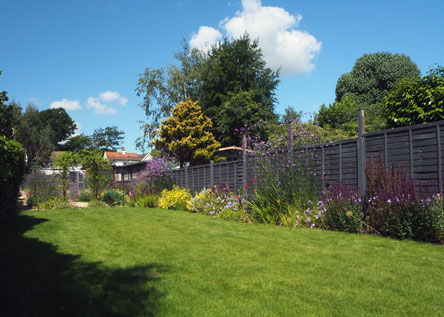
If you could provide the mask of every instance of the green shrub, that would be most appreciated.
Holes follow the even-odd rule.
[[[191,195],[187,189],[181,189],[177,186],[173,184],[173,189],[169,190],[165,189],[161,192],[161,197],[159,198],[158,205],[160,208],[180,210],[186,210],[187,205],[187,201],[191,199]]]
[[[65,200],[57,197],[55,197],[45,202],[39,203],[37,207],[37,209],[41,210],[46,209],[64,209],[71,208],[70,204]]]
[[[100,199],[106,203],[111,206],[115,206],[122,205],[124,197],[124,194],[117,190],[112,189],[105,191],[105,192],[101,197]]]
[[[129,206],[136,207],[142,207],[153,208],[157,206],[158,202],[159,196],[155,194],[139,194],[135,196],[134,195],[132,199],[131,196],[126,196],[126,202]]]
[[[89,202],[93,200],[93,196],[89,189],[84,189],[80,191],[78,195],[77,201],[84,202]]]
[[[205,212],[205,211],[209,205],[213,198],[212,192],[210,189],[206,189],[204,188],[198,193],[196,193],[194,197],[187,201],[187,209],[191,212]]]
[[[93,200],[88,203],[88,208],[105,208],[109,207],[109,205],[102,201],[98,200]]]
[[[9,140],[4,136],[0,136],[0,218],[4,217],[8,213],[16,209],[17,205],[17,198],[19,197],[20,185],[23,178],[25,165],[24,158],[24,152],[22,146],[17,142],[13,140]]]

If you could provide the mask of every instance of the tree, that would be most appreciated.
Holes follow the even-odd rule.
[[[143,102],[141,106],[145,111],[148,122],[138,121],[142,124],[143,137],[136,140],[136,147],[143,150],[146,145],[146,138],[153,139],[156,137],[158,129],[162,120],[170,116],[171,112],[175,105],[188,98],[196,100],[200,84],[199,76],[199,69],[204,56],[202,52],[196,49],[191,49],[185,39],[182,43],[182,51],[175,54],[174,58],[179,61],[180,65],[169,65],[164,68],[155,69],[147,67],[144,72],[139,77],[136,89],[137,96],[143,96]]]
[[[110,162],[103,158],[103,154],[99,151],[93,150],[82,150],[79,155],[80,160],[86,168],[87,172],[87,177],[89,185],[92,191],[94,197],[97,199],[101,191],[109,180],[109,173],[108,173],[111,168]]]
[[[65,152],[57,156],[54,162],[54,167],[59,168],[60,170],[60,179],[62,186],[62,188],[63,198],[66,199],[66,195],[69,183],[70,169],[75,163],[77,160],[77,156],[75,153],[69,152]]]
[[[336,101],[328,106],[322,105],[316,117],[321,127],[327,127],[341,129],[351,136],[357,135],[357,110],[360,108],[365,110],[365,127],[367,131],[379,130],[387,127],[382,100],[385,95],[389,90],[394,88],[398,82],[404,78],[418,78],[420,73],[418,67],[411,60],[408,56],[401,54],[381,53],[365,54],[357,60],[351,72],[344,74],[338,79],[336,87]]]
[[[293,121],[301,121],[302,115],[303,115],[302,111],[298,111],[292,106],[288,106],[284,111],[286,112],[282,115],[281,122],[282,123]]]
[[[182,52],[176,54],[175,58],[181,62],[179,66],[169,66],[159,69],[146,68],[144,73],[140,75],[136,89],[137,96],[143,96],[144,100],[142,107],[147,115],[148,121],[141,124],[145,136],[137,141],[136,146],[143,149],[147,137],[153,138],[163,118],[169,117],[174,105],[188,98],[198,101],[205,115],[213,121],[214,125],[212,129],[213,134],[225,145],[240,144],[240,138],[235,129],[251,127],[259,121],[259,117],[264,121],[277,121],[277,117],[274,113],[275,91],[278,84],[279,72],[274,72],[267,68],[257,41],[251,41],[247,34],[242,37],[231,41],[226,39],[220,44],[213,46],[210,52],[205,53],[196,49],[191,50],[188,45],[184,43]],[[258,124],[253,130],[261,136],[265,136],[265,130]],[[252,116],[242,115],[244,113],[254,114]]]
[[[398,81],[404,78],[419,78],[420,72],[416,64],[407,56],[403,54],[393,54],[386,52],[379,52],[371,54],[365,54],[357,60],[351,72],[344,74],[338,79],[336,87],[336,101],[341,101],[344,96],[348,95],[352,96],[358,105],[366,105],[380,103],[382,99],[387,91],[393,89]]]
[[[49,125],[53,132],[52,137],[54,137],[52,141],[55,149],[58,150],[60,149],[59,142],[64,141],[73,134],[77,127],[76,123],[72,119],[63,108],[55,108],[53,109],[48,109],[40,112],[40,118],[41,122],[45,125]]]
[[[213,133],[223,146],[240,144],[241,137],[235,129],[255,127],[253,133],[265,137],[266,132],[262,125],[256,125],[260,121],[277,121],[277,117],[274,113],[275,90],[279,82],[279,73],[265,67],[265,62],[257,40],[253,41],[246,34],[240,38],[230,41],[226,39],[221,43],[213,46],[207,57],[201,64],[200,73],[201,84],[199,92],[199,103],[204,114],[212,119],[214,123]]]
[[[395,89],[387,93],[383,101],[385,108],[387,120],[390,127],[397,127],[430,122],[444,119],[444,66],[437,66],[434,68],[430,69],[426,76],[419,79],[406,79],[399,82]]]
[[[116,151],[120,147],[123,142],[125,132],[118,130],[117,126],[112,126],[114,127],[109,127],[96,129],[91,137],[93,148],[99,151]]]
[[[52,151],[54,150],[53,139],[54,141],[53,131],[49,125],[45,125],[41,122],[39,112],[32,104],[29,104],[26,109],[20,120],[15,139],[21,143],[25,151],[27,170],[29,170],[32,166],[36,166],[48,161]]]
[[[67,151],[76,152],[80,151],[84,149],[91,149],[92,147],[92,141],[91,137],[82,134],[74,136],[70,138],[64,143],[63,144],[59,144],[59,149],[62,151]]]
[[[22,109],[18,104],[11,100],[8,105],[4,104],[0,104],[0,135],[6,136],[9,140],[14,138],[20,123],[20,119],[22,115],[21,113]]]
[[[158,134],[159,138],[154,140],[153,143],[157,149],[161,150],[175,158],[180,162],[180,167],[183,167],[186,162],[193,164],[199,164],[212,159],[216,151],[220,147],[220,143],[215,140],[214,135],[209,131],[212,127],[212,120],[203,114],[200,107],[197,102],[188,99],[178,104],[173,110],[171,117],[163,121]]]

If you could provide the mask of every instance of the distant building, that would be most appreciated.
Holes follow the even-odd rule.
[[[146,162],[152,159],[152,157],[149,153],[145,154],[130,153],[126,152],[123,146],[121,152],[110,152],[108,151],[104,152],[104,158],[112,162],[113,170],[113,180],[118,182],[122,181],[130,181],[137,178],[141,170],[145,168]]]

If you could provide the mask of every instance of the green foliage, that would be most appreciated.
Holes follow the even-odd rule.
[[[393,54],[386,52],[377,52],[379,53],[365,54],[356,60],[351,72],[344,74],[338,79],[336,87],[336,101],[341,101],[347,95],[351,95],[358,105],[367,105],[380,103],[386,92],[394,88],[399,80],[406,78],[419,78],[420,72],[416,64],[407,56],[403,54]]]
[[[166,189],[161,192],[161,196],[158,201],[158,206],[161,208],[167,209],[182,210],[186,210],[187,201],[191,199],[191,195],[187,189],[181,189],[174,184],[173,189],[169,190]]]
[[[109,206],[108,204],[103,201],[97,200],[93,200],[88,203],[88,208],[108,208]]]
[[[148,122],[139,121],[142,125],[143,137],[136,140],[136,147],[143,149],[147,146],[146,139],[154,139],[158,133],[156,131],[160,126],[162,119],[169,117],[175,105],[188,98],[195,100],[199,99],[197,94],[199,87],[199,71],[201,62],[204,57],[203,53],[196,49],[190,49],[188,42],[184,40],[182,43],[183,47],[183,51],[175,53],[174,58],[179,62],[179,66],[171,65],[158,69],[146,68],[143,74],[139,74],[139,77],[136,89],[137,96],[143,96],[143,104],[140,105],[145,111]]]
[[[58,147],[61,151],[65,151],[78,152],[85,149],[86,150],[90,150],[92,147],[92,141],[91,137],[81,134],[79,135],[73,136],[70,138],[63,144],[58,145]]]
[[[362,204],[357,202],[343,201],[339,201],[335,202],[327,202],[325,206],[325,211],[323,215],[323,220],[322,227],[323,229],[357,233],[363,230],[363,222],[364,215],[362,209]]]
[[[202,107],[203,113],[212,119],[214,123],[213,131],[217,139],[221,142],[222,146],[239,145],[242,137],[236,133],[236,129],[249,127],[255,135],[265,139],[266,133],[259,121],[277,121],[277,117],[274,113],[275,90],[279,82],[279,73],[267,68],[257,40],[251,41],[246,33],[241,37],[230,41],[226,39],[221,43],[213,46],[201,66],[201,84],[199,92],[199,103]]]
[[[86,167],[89,186],[90,187],[94,198],[97,199],[101,191],[106,185],[110,179],[110,173],[111,168],[109,160],[104,159],[102,153],[98,151],[84,150],[79,154],[80,162]]]
[[[194,197],[187,201],[187,209],[191,212],[205,212],[205,211],[208,206],[208,205],[212,199],[212,193],[211,189],[207,189],[203,188],[199,193],[196,193]]]
[[[188,44],[184,43],[184,49],[174,57],[180,61],[180,66],[170,65],[165,68],[157,69],[146,68],[145,73],[140,75],[136,89],[137,95],[145,97],[142,105],[148,118],[149,123],[142,122],[144,137],[137,141],[138,147],[143,148],[146,136],[152,139],[156,136],[156,130],[160,125],[162,119],[168,117],[176,104],[183,100],[190,99],[198,101],[204,114],[213,120],[212,132],[223,145],[235,145],[240,143],[240,138],[235,129],[248,127],[263,138],[266,132],[258,121],[277,121],[277,116],[273,113],[275,100],[275,90],[279,81],[278,72],[274,72],[267,68],[257,41],[251,41],[247,34],[230,42],[226,38],[221,44],[214,46],[208,54],[195,49],[191,51]],[[245,111],[239,112],[240,106]]]
[[[73,134],[77,127],[76,123],[72,119],[63,108],[52,108],[40,112],[39,114],[41,122],[47,126],[48,124],[52,131],[52,142],[56,150],[60,150],[58,143],[67,139]]]
[[[126,201],[130,206],[137,207],[153,208],[158,206],[159,195],[155,194],[145,194],[141,193],[134,195],[131,199],[128,195]]]
[[[41,120],[39,112],[36,107],[32,105],[28,105],[24,113],[21,118],[16,135],[16,140],[21,143],[25,151],[25,155],[27,159],[27,170],[31,170],[29,168],[38,166],[45,162],[48,162],[52,151],[54,150],[54,132],[49,124],[47,124]]]
[[[121,145],[123,141],[125,132],[119,131],[117,126],[112,126],[114,127],[109,127],[96,129],[91,137],[91,140],[93,148],[98,151],[116,151]]]
[[[193,164],[203,163],[215,158],[215,152],[220,146],[210,131],[212,124],[212,120],[202,114],[201,109],[197,103],[189,99],[180,103],[173,109],[171,117],[163,121],[159,132],[158,133],[159,138],[153,141],[156,149],[162,150],[173,157],[179,162],[182,168],[187,161]]]
[[[100,200],[104,201],[106,203],[111,206],[118,206],[123,204],[124,194],[117,190],[111,189],[106,191],[105,191],[100,198]]]
[[[64,199],[62,199],[58,197],[55,197],[43,202],[42,202],[37,205],[37,209],[39,210],[56,209],[66,209],[71,208],[70,204]]]
[[[291,121],[296,122],[294,121],[298,122],[301,121],[301,120],[303,113],[302,111],[296,111],[294,107],[293,106],[289,106],[283,111],[286,112],[282,115],[281,122],[282,123],[286,123]]]
[[[69,184],[70,168],[75,164],[78,159],[78,157],[75,153],[69,152],[64,152],[57,156],[54,162],[54,167],[60,169],[60,175],[59,179],[61,183],[62,187],[63,198],[66,199],[66,195]]]
[[[86,189],[84,189],[80,191],[78,197],[77,196],[77,201],[84,202],[89,202],[93,200],[94,198],[90,190]]]
[[[9,140],[4,136],[0,136],[0,219],[4,216],[15,209],[17,205],[17,199],[19,195],[20,185],[23,179],[25,163],[24,160],[24,152],[22,146],[17,142],[13,140]]]
[[[400,81],[396,87],[386,95],[383,101],[389,126],[394,127],[406,126],[415,124],[419,124],[436,121],[444,119],[444,67],[437,66],[428,72],[426,76],[419,78],[407,79]]]
[[[13,101],[7,105],[0,102],[0,135],[6,136],[9,140],[10,139],[14,138],[17,132],[18,127],[20,123],[20,119],[22,115],[21,112],[21,107]],[[6,96],[3,100],[7,100]],[[0,99],[2,94],[0,93]]]

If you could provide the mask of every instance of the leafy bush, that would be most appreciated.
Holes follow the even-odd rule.
[[[102,201],[98,200],[93,200],[88,203],[88,207],[91,208],[105,208],[109,207],[109,205]]]
[[[187,209],[191,212],[204,212],[206,208],[205,206],[207,206],[212,199],[212,193],[211,189],[206,189],[204,188],[187,202]]]
[[[2,218],[5,214],[14,210],[17,205],[17,199],[19,195],[20,188],[19,188],[23,178],[25,165],[23,148],[19,143],[13,140],[8,140],[5,136],[0,136],[0,218]]]
[[[45,173],[34,170],[31,174],[27,175],[24,185],[28,197],[27,202],[28,206],[36,206],[39,204],[61,196],[61,192],[58,183],[58,179],[57,175],[46,175]]]
[[[159,198],[158,205],[160,208],[180,210],[186,210],[187,201],[191,199],[191,195],[187,189],[181,189],[177,186],[173,184],[173,188],[171,190],[165,189],[161,192],[161,197]]]
[[[126,201],[129,206],[138,207],[143,207],[152,208],[156,207],[158,203],[159,195],[153,194],[140,194],[131,198],[129,197],[131,196],[126,196]]]
[[[106,191],[105,192],[101,197],[101,200],[111,206],[117,206],[122,204],[123,203],[124,195],[123,193],[117,190],[111,189]]]
[[[321,227],[328,230],[334,230],[348,232],[363,232],[364,218],[361,201],[357,193],[343,186],[337,185],[333,185],[328,189],[325,201],[323,202],[324,206],[324,212]]]
[[[77,198],[77,201],[84,202],[89,202],[93,200],[93,196],[89,189],[84,189],[80,191]]]
[[[55,197],[49,200],[38,204],[37,209],[41,210],[46,209],[64,209],[71,208],[70,204],[65,200],[61,198],[57,197]]]

